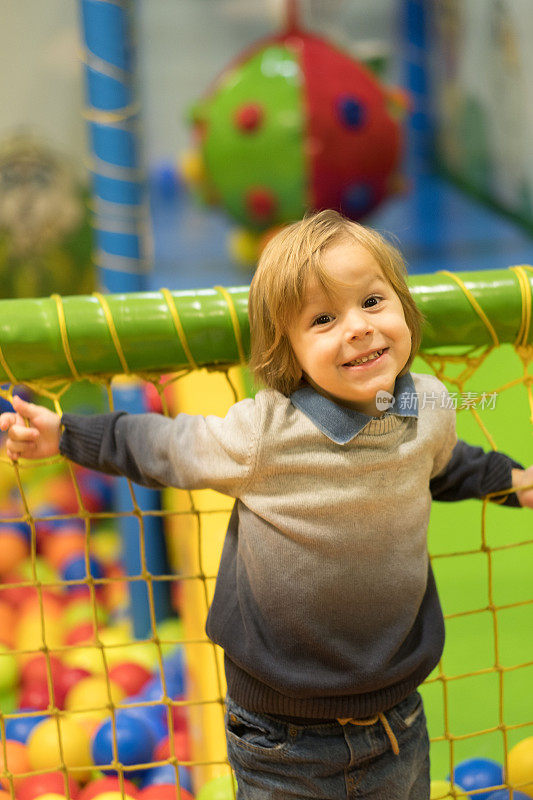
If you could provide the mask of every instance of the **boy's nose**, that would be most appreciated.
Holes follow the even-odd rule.
[[[370,320],[363,314],[355,312],[346,317],[345,333],[347,340],[351,340],[361,338],[366,335],[373,332],[373,327]]]

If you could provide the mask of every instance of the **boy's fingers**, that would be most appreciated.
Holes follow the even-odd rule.
[[[27,442],[34,442],[37,437],[38,437],[39,433],[35,428],[28,427],[18,424],[14,424],[11,428],[9,434],[10,441]]]
[[[0,415],[0,430],[6,430],[10,427],[15,424],[17,416],[15,413],[10,412],[6,412]]]
[[[23,416],[31,420],[40,410],[40,406],[32,403],[27,402],[17,395],[13,395],[12,404],[16,411]]]

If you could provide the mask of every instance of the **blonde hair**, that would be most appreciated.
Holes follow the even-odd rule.
[[[398,249],[373,230],[347,219],[334,210],[325,210],[306,217],[300,221],[286,226],[269,241],[262,252],[250,289],[249,310],[251,341],[250,368],[256,380],[288,396],[296,389],[301,379],[301,369],[293,353],[288,333],[295,316],[299,314],[304,305],[306,288],[311,277],[319,281],[326,294],[330,294],[336,282],[322,266],[322,256],[330,246],[350,237],[372,254],[381,268],[385,277],[401,301],[406,322],[411,334],[411,350],[409,358],[400,375],[407,372],[420,346],[423,317],[412,298],[407,285],[407,270],[402,256]]]

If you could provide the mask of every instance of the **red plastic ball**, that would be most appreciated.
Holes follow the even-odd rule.
[[[17,789],[17,800],[32,800],[44,794],[50,793],[65,794],[65,784],[63,772],[58,771],[53,772],[47,772],[34,775],[21,779],[20,785]],[[68,783],[70,795],[73,800],[77,799],[79,795],[79,784],[73,777],[69,776]]]
[[[76,800],[91,800],[101,794],[109,792],[121,790],[120,779],[116,776],[108,776],[91,781],[82,789]],[[133,798],[139,798],[139,789],[129,780],[124,777],[124,793]]]
[[[266,223],[272,218],[277,207],[277,201],[272,191],[265,187],[258,187],[250,189],[246,194],[245,203],[248,212],[255,221]]]
[[[44,710],[48,709],[50,702],[49,692],[47,684],[42,682],[35,683],[29,684],[22,688],[19,698],[19,708],[32,708],[36,710]],[[58,706],[56,700],[56,708]]]
[[[171,741],[169,735],[159,742],[154,751],[153,758],[154,761],[164,761],[172,757],[176,757],[180,761],[191,761],[190,744],[189,736],[185,730],[180,731],[176,730],[173,734],[173,751],[171,754]]]
[[[88,643],[95,644],[95,628],[93,623],[89,621],[90,622],[83,622],[76,626],[71,630],[68,633],[65,638],[65,645],[73,645],[83,643]]]
[[[24,686],[39,683],[47,684],[48,668],[48,663],[46,657],[42,652],[32,657],[24,663],[21,669],[21,681]],[[62,672],[64,668],[62,662],[55,656],[49,654],[49,662],[52,681],[54,685],[61,677]]]
[[[131,696],[137,694],[152,677],[152,673],[140,664],[127,662],[114,665],[109,671],[109,677],[123,688],[127,696]]]
[[[0,575],[6,575],[19,565],[29,554],[30,548],[28,542],[24,536],[20,531],[13,527],[2,526],[0,529]]]

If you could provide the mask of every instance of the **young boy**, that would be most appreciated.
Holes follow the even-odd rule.
[[[251,368],[268,388],[234,405],[225,418],[179,415],[173,420],[154,414],[130,416],[120,412],[87,418],[66,414],[61,417],[15,397],[15,412],[0,416],[0,429],[9,429],[7,449],[11,458],[48,456],[60,452],[78,463],[154,487],[212,488],[236,498],[225,542],[206,632],[224,649],[228,688],[226,726],[229,759],[237,775],[239,800],[362,797],[374,800],[426,800],[429,796],[429,746],[421,698],[416,690],[441,658],[445,629],[425,541],[432,498],[456,500],[508,489],[507,506],[533,505],[533,467],[526,470],[507,456],[457,442],[454,411],[443,384],[432,376],[408,372],[421,340],[421,316],[409,294],[401,254],[377,234],[328,210],[283,229],[265,248],[250,290]]]

